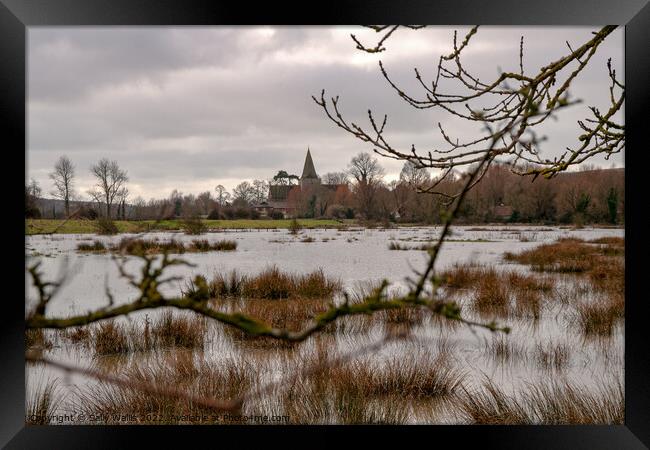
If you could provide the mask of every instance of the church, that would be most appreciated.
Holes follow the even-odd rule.
[[[316,201],[317,198],[321,197],[323,192],[335,192],[341,185],[331,184],[322,184],[320,179],[317,175],[309,147],[304,162],[302,174],[298,180],[298,184],[286,184],[270,183],[269,189],[268,201],[253,207],[259,212],[261,217],[269,217],[274,212],[281,212],[285,218],[297,216],[300,203],[306,199]]]

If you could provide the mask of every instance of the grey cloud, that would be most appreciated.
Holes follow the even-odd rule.
[[[269,177],[280,168],[299,172],[307,145],[311,146],[319,173],[343,169],[353,154],[369,148],[334,126],[310,97],[325,89],[328,95],[340,95],[341,107],[350,120],[366,126],[368,109],[389,115],[389,134],[397,145],[430,148],[442,143],[435,124],[439,121],[460,139],[477,131],[439,111],[413,111],[386,85],[375,63],[382,57],[391,76],[415,96],[421,89],[414,78],[413,67],[420,68],[424,76],[431,76],[442,48],[451,48],[450,28],[403,33],[421,33],[432,41],[432,49],[414,54],[397,34],[386,51],[370,66],[349,62],[356,51],[351,40],[335,40],[329,27],[277,28],[273,35],[257,34],[251,27],[207,28],[105,28],[29,28],[28,169],[48,191],[47,173],[58,156],[65,153],[77,164],[81,184],[89,184],[88,166],[101,157],[116,159],[126,168],[143,196],[162,196],[161,186],[177,185],[184,192],[183,183],[214,183],[229,180]],[[479,32],[472,43],[478,50],[467,54],[467,65],[486,81],[497,76],[497,61],[505,71],[518,69],[518,35],[526,35],[524,66],[533,70],[564,54],[566,39],[575,46],[589,37],[591,29],[488,27]],[[574,87],[574,95],[604,107],[608,98],[605,59],[611,56],[621,75],[623,62],[623,32],[619,32],[605,43]],[[577,120],[586,116],[585,104],[563,112],[559,121],[546,129],[550,139],[542,149],[552,155],[575,143]],[[391,174],[399,172],[399,162],[381,159]],[[307,55],[309,63],[290,59],[291,55]]]

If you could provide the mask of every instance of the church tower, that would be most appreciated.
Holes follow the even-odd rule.
[[[308,186],[315,186],[320,185],[320,180],[316,173],[313,162],[310,152],[309,147],[306,156],[303,170],[302,175],[300,179],[300,185],[302,189]]]

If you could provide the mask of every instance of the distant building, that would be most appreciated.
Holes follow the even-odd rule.
[[[503,220],[509,220],[513,213],[513,209],[511,206],[500,203],[499,205],[494,207],[493,212],[494,216],[498,219]]]
[[[302,174],[297,185],[292,185],[270,184],[269,191],[268,201],[254,206],[261,216],[270,216],[272,212],[277,211],[281,212],[286,217],[295,217],[297,210],[297,206],[295,200],[304,194],[311,192],[315,197],[320,189],[325,189],[335,191],[340,185],[321,184],[321,180],[317,175],[309,147],[308,148],[303,167]]]

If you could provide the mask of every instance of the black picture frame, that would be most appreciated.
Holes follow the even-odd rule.
[[[258,427],[190,427],[24,426],[24,304],[18,291],[4,298],[0,345],[3,355],[0,376],[2,419],[0,423],[0,443],[8,448],[125,448],[141,445],[135,437],[147,439],[149,445],[187,443],[190,438],[210,439],[216,446],[225,437],[236,438],[245,446],[253,430],[269,443],[287,444],[287,438],[303,446],[338,445],[339,434],[352,432],[363,434],[363,440],[415,444],[412,435],[417,433],[421,443],[442,444],[443,440],[462,446],[472,443],[481,447],[598,449],[643,448],[650,447],[650,404],[648,332],[643,257],[650,247],[644,221],[645,193],[644,172],[649,167],[644,112],[650,107],[648,75],[650,71],[650,6],[646,0],[609,1],[605,0],[551,0],[524,3],[516,0],[480,1],[458,0],[428,1],[424,0],[309,3],[296,5],[276,2],[224,2],[165,0],[0,0],[0,114],[6,167],[17,167],[26,162],[18,153],[26,150],[26,27],[44,25],[162,25],[283,24],[420,23],[436,25],[472,24],[505,25],[594,25],[615,24],[625,26],[625,83],[628,94],[625,109],[627,144],[625,159],[626,208],[625,213],[626,261],[625,374],[625,424],[621,426],[500,426],[330,427]],[[24,223],[19,215],[19,170],[5,170],[11,206],[17,211],[7,211],[2,222],[10,241],[15,232],[15,252],[23,254]],[[7,280],[19,280],[25,275],[9,255],[3,273]],[[19,163],[8,162],[11,155]]]

